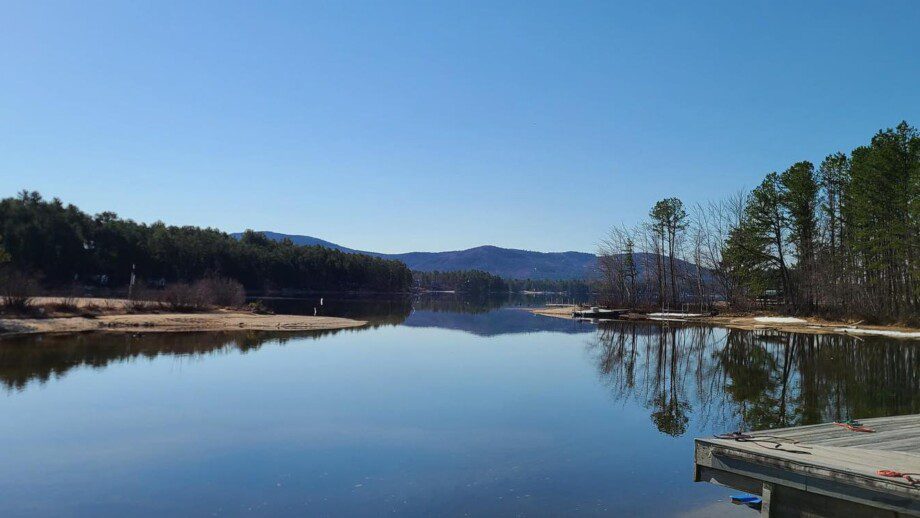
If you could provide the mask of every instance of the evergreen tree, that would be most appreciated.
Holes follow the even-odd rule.
[[[838,304],[842,307],[846,307],[846,299],[842,297],[841,278],[846,275],[845,268],[847,256],[846,245],[844,239],[844,194],[849,190],[850,176],[850,161],[846,155],[838,152],[825,158],[819,169],[820,184],[824,194],[824,201],[822,208],[825,236],[825,243],[823,256],[826,266],[821,282],[830,290],[828,304]]]
[[[790,280],[786,245],[787,241],[787,220],[783,205],[783,195],[778,174],[774,172],[767,175],[764,181],[752,192],[745,210],[745,220],[739,229],[735,244],[742,247],[731,254],[743,259],[741,265],[761,274],[759,280],[766,281],[766,275],[771,271],[777,272],[780,286],[784,296],[788,299],[793,297]]]
[[[780,175],[782,207],[786,214],[789,227],[788,240],[794,245],[799,289],[796,290],[798,306],[812,307],[815,302],[815,262],[819,185],[814,173],[814,167],[810,162],[804,161],[795,164]]]

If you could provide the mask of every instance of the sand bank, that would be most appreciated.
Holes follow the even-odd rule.
[[[90,317],[76,316],[41,318],[8,318],[0,317],[0,336],[14,334],[63,333],[94,331],[117,332],[174,332],[252,330],[293,331],[324,330],[361,327],[367,322],[343,318],[290,315],[264,315],[231,310],[214,310],[209,312],[194,313],[104,314]]]

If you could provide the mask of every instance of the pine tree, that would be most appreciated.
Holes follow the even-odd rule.
[[[753,191],[746,208],[745,239],[741,241],[746,247],[753,247],[747,251],[751,258],[759,256],[762,262],[757,269],[766,272],[772,265],[778,272],[783,294],[787,300],[794,299],[790,278],[786,246],[787,238],[787,220],[783,205],[783,195],[778,174],[774,172],[767,175],[764,181]]]
[[[845,154],[838,152],[825,158],[819,169],[820,182],[824,197],[822,208],[825,236],[824,262],[825,266],[822,278],[823,283],[830,291],[827,302],[833,305],[838,305],[845,310],[846,304],[840,285],[849,279],[846,266],[848,258],[844,236],[845,224],[843,216],[844,210],[845,194],[849,188],[850,176],[850,160]]]
[[[819,186],[814,173],[814,167],[810,162],[804,161],[795,164],[780,175],[781,197],[781,205],[787,217],[786,222],[789,227],[788,241],[794,244],[799,288],[795,291],[798,296],[797,305],[812,308],[815,302],[815,244],[817,229],[817,215]]]

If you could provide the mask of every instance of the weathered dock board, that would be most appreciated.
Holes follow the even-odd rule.
[[[920,481],[920,414],[894,417],[867,419],[861,421],[864,426],[873,429],[875,433],[857,432],[831,423],[748,433],[754,440],[708,438],[696,439],[695,454],[695,480],[716,483],[761,496],[763,503],[761,514],[765,516],[885,516],[920,516],[920,487],[903,478],[886,477],[878,474],[879,469],[911,474]]]

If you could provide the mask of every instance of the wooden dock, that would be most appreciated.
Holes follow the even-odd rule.
[[[903,416],[860,420],[862,425],[875,431],[871,433],[855,431],[831,423],[748,433],[753,439],[702,438],[695,441],[695,481],[711,482],[760,496],[763,502],[761,516],[820,516],[877,517],[920,516],[920,415]],[[879,470],[887,470],[913,475],[916,484],[903,477],[881,476]]]

